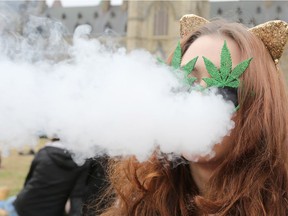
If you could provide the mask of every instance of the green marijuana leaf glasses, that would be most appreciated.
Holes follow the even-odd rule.
[[[240,84],[239,78],[244,72],[248,67],[252,58],[247,59],[240,63],[232,70],[232,65],[231,54],[227,46],[226,40],[224,44],[221,51],[220,69],[217,68],[210,60],[203,56],[204,63],[207,70],[211,77],[207,78],[202,78],[205,83],[207,84],[207,88],[212,87],[224,88],[225,87],[238,88]],[[184,82],[191,86],[197,79],[196,77],[189,76],[192,72],[196,63],[198,56],[194,58],[185,65],[181,67],[182,53],[180,43],[179,41],[178,44],[173,55],[171,65],[175,70],[179,70],[184,72]]]
[[[195,65],[198,58],[198,56],[194,58],[185,65],[181,67],[182,54],[180,42],[178,42],[178,44],[174,53],[173,56],[171,64],[172,67],[177,70],[177,69],[181,69],[179,70],[184,71],[184,82],[191,86],[197,79],[196,77],[187,76],[193,71]]]
[[[211,77],[203,77],[202,79],[207,85],[206,87],[198,86],[193,86],[193,83],[198,79],[191,75],[193,71],[198,58],[198,56],[194,58],[185,65],[181,67],[182,56],[182,52],[180,42],[178,42],[177,46],[174,52],[171,63],[171,67],[177,72],[182,72],[182,76],[179,78],[186,84],[191,87],[189,91],[192,89],[202,91],[208,88],[212,87],[221,88],[220,94],[223,94],[224,98],[230,100],[234,103],[235,107],[234,111],[237,111],[239,108],[239,104],[233,100],[228,98],[227,93],[235,92],[240,85],[240,81],[239,77],[243,74],[248,67],[252,59],[252,58],[247,59],[243,61],[237,65],[232,70],[232,62],[230,50],[228,48],[225,40],[221,51],[220,62],[220,68],[218,69],[210,60],[203,56],[204,63],[207,71]],[[164,63],[163,61],[158,59],[159,62]],[[233,91],[228,89],[230,88],[235,90]],[[226,92],[225,94],[223,90]]]
[[[231,55],[225,40],[221,53],[221,62],[219,71],[218,68],[208,59],[204,57],[203,57],[206,68],[208,72],[211,76],[211,78],[202,78],[206,83],[208,88],[209,87],[213,86],[216,87],[225,87],[238,88],[240,84],[240,82],[239,77],[242,75],[249,65],[252,58],[247,59],[240,63],[232,70],[232,64]]]

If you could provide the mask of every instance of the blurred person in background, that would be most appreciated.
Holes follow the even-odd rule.
[[[10,197],[5,210],[9,212],[9,216],[62,216],[66,215],[73,216],[80,216],[81,214],[83,194],[85,187],[89,167],[87,162],[80,166],[75,163],[72,158],[70,153],[65,149],[65,145],[57,137],[50,140],[35,156],[32,162],[27,176],[23,188],[16,197]],[[67,202],[69,203],[67,212],[65,212],[65,207]]]

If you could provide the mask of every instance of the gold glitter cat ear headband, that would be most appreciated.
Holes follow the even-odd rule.
[[[268,50],[271,56],[277,65],[279,60],[282,55],[286,44],[288,39],[288,25],[285,21],[277,20],[269,21],[249,29],[250,33],[251,32],[259,38],[260,38]],[[205,24],[209,23],[209,21],[199,16],[192,14],[188,14],[183,16],[180,20],[180,34],[181,38],[182,38],[197,30],[200,27]]]

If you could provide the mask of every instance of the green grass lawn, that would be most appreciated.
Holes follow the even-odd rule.
[[[2,159],[0,171],[0,187],[8,187],[9,191],[9,196],[14,195],[16,195],[22,188],[31,163],[34,157],[33,155],[19,155],[17,150],[11,150],[11,151],[8,157],[2,157]],[[41,139],[36,149],[38,150],[40,148],[44,145],[46,141],[45,139]]]

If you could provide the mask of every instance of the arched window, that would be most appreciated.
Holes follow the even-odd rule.
[[[282,11],[281,7],[279,6],[277,6],[276,11],[277,9],[277,13],[281,13]]]
[[[222,15],[223,12],[221,8],[218,8],[217,13],[218,15]]]
[[[116,15],[114,11],[111,11],[111,15],[110,13],[111,18],[114,18]]]
[[[238,15],[242,15],[242,13],[243,13],[241,8],[239,6],[236,10],[236,12]]]
[[[168,33],[168,7],[161,5],[162,6],[158,6],[155,8],[154,21],[154,35],[157,36],[167,35]]]
[[[82,14],[80,13],[78,13],[78,19],[82,19]]]
[[[62,20],[65,20],[66,18],[66,14],[64,12],[62,15]]]

